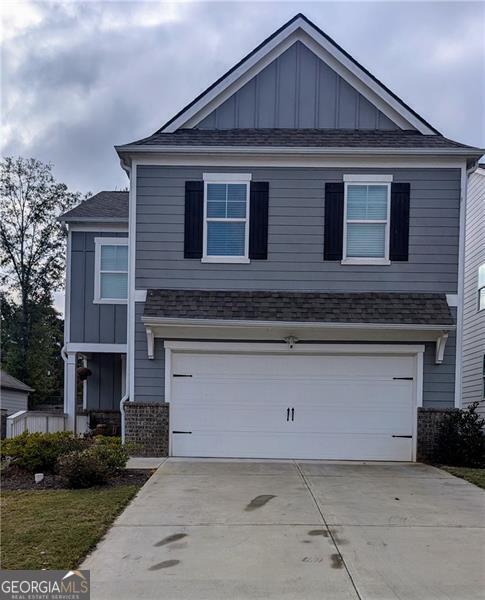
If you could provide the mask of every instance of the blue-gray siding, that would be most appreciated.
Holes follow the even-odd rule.
[[[197,125],[201,129],[264,128],[333,128],[380,130],[399,129],[394,123],[338,75],[301,42],[296,42]]]
[[[463,355],[462,397],[465,406],[475,401],[481,401],[479,409],[481,413],[485,418],[485,410],[483,376],[485,348],[485,310],[478,312],[478,270],[480,265],[485,264],[485,168],[470,176],[468,184],[466,220],[466,236],[464,296]]]
[[[388,291],[457,293],[457,277],[459,221],[460,172],[456,169],[391,169],[248,168],[236,170],[252,173],[254,181],[269,181],[269,260],[255,261],[248,265],[202,264],[199,259],[183,259],[184,216],[184,188],[186,180],[201,180],[204,171],[235,171],[234,169],[144,166],[138,168],[137,194],[136,261],[136,289],[160,288],[205,289],[246,289],[338,291]],[[409,182],[411,187],[410,232],[410,261],[385,267],[357,266],[344,266],[337,262],[323,261],[324,186],[326,181],[341,181],[343,174],[348,172],[393,173],[394,181]],[[136,350],[135,381],[136,399],[147,401],[161,401],[164,395],[163,344],[157,340],[155,361],[148,360],[145,331],[141,319],[144,304],[136,303]],[[454,402],[455,336],[450,334],[443,365],[434,365],[435,345],[427,343],[424,364],[424,405],[428,407],[452,407]]]
[[[97,353],[92,353],[88,360],[88,367],[92,373],[87,380],[87,410],[119,410],[119,404],[122,397],[121,387],[122,381],[121,354]]]
[[[269,168],[257,167],[244,169],[144,166],[137,168],[136,289],[158,288],[303,290],[328,292],[375,291],[457,293],[460,175],[459,169],[379,169]],[[385,266],[345,266],[337,262],[323,261],[324,190],[326,181],[342,181],[343,173],[393,173],[394,181],[409,182],[411,186],[409,261]],[[198,259],[183,259],[184,224],[184,188],[186,180],[201,180],[205,171],[236,171],[251,172],[255,181],[269,181],[269,219],[268,260],[253,261],[249,264],[203,264]]]
[[[94,304],[94,275],[95,237],[126,237],[127,233],[99,232],[76,232],[72,234],[71,249],[71,286],[70,327],[70,342],[85,343],[126,343],[127,313],[125,305]]]

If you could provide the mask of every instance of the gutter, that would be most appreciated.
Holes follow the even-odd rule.
[[[471,148],[396,148],[368,147],[345,147],[339,148],[331,147],[327,148],[315,147],[241,146],[181,146],[159,145],[139,145],[129,144],[115,147],[118,154],[127,152],[134,153],[153,153],[162,152],[198,154],[202,152],[208,154],[215,154],[219,153],[230,154],[291,154],[316,156],[325,155],[378,155],[426,155],[459,156],[480,156],[485,153],[485,149]]]
[[[222,319],[192,319],[157,317],[143,316],[141,319],[146,326],[157,326],[168,325],[177,326],[222,327],[226,326],[237,327],[289,327],[298,328],[351,329],[353,328],[383,330],[381,329],[393,329],[397,330],[408,329],[423,331],[453,331],[457,326],[453,324],[414,324],[392,323],[348,322],[331,322],[265,321],[238,320]]]

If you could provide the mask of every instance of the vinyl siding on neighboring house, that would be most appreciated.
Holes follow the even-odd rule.
[[[7,411],[7,415],[11,415],[19,411],[28,409],[28,393],[24,391],[19,391],[8,389],[2,388],[0,392],[1,400],[1,409]]]
[[[396,125],[302,43],[296,42],[199,123],[195,128],[202,129],[266,128],[327,128],[385,130],[399,129]]]
[[[136,288],[219,289],[341,292],[375,291],[392,292],[428,292],[457,293],[460,179],[459,169],[379,169],[293,168],[224,168],[139,166],[137,170]],[[326,181],[341,181],[346,173],[393,173],[395,182],[410,182],[411,188],[409,261],[396,263],[389,266],[350,266],[323,260],[324,189]],[[267,260],[255,260],[248,264],[203,264],[197,259],[183,259],[185,180],[202,180],[203,172],[251,172],[254,181],[269,181],[269,228]],[[141,320],[144,303],[136,303],[135,328],[135,399],[142,401],[162,401],[164,394],[164,364],[163,341],[156,339],[155,360],[148,360],[145,329]],[[424,361],[424,405],[428,407],[450,407],[454,406],[455,350],[455,335],[451,334],[447,345],[444,363],[437,366],[434,361],[435,345],[427,343]]]
[[[95,245],[94,238],[99,237],[127,237],[127,233],[119,232],[88,232],[72,231],[71,251],[70,334],[70,342],[83,343],[114,343],[119,344],[126,343],[127,311],[126,305],[118,304],[114,305],[93,303],[94,295],[94,277]]]
[[[483,364],[485,352],[485,310],[478,312],[478,269],[481,264],[485,264],[485,169],[481,169],[469,177],[467,197],[466,226],[465,241],[466,239],[464,285],[464,307],[462,400],[464,407],[475,401],[481,401],[480,411],[485,417],[485,409],[483,381]]]

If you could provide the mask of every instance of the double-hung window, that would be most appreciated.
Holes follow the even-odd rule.
[[[128,290],[128,238],[95,238],[95,272],[94,303],[117,304],[123,304],[127,302]]]
[[[478,311],[485,310],[485,263],[480,265],[478,271]]]
[[[390,197],[392,176],[384,175],[345,175],[344,180],[345,187],[344,202],[344,223],[343,264],[389,264],[390,204]]]
[[[249,220],[250,174],[218,174],[210,173],[204,175],[204,221],[203,262],[228,262],[248,263],[249,235]]]

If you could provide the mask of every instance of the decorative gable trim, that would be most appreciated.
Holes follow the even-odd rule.
[[[298,14],[268,38],[162,127],[158,132],[172,133],[181,128],[191,128],[195,126],[297,41],[303,43],[316,55],[384,114],[402,129],[413,129],[427,135],[435,135],[440,133],[408,106],[327,35],[303,15]]]

